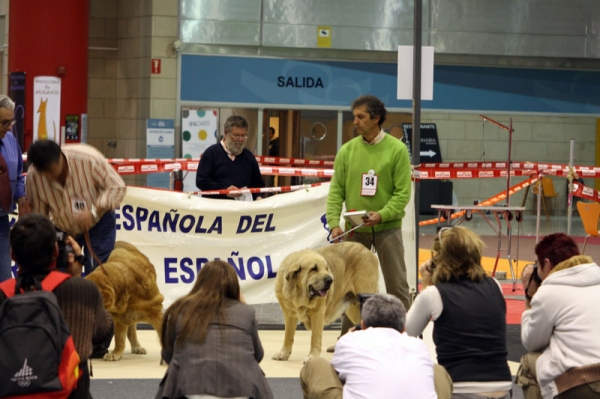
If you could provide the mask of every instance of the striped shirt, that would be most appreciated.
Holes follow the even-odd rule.
[[[116,209],[120,204],[126,193],[125,183],[116,171],[107,161],[101,153],[91,146],[80,144],[74,145],[65,145],[61,149],[66,159],[68,167],[68,173],[64,186],[56,181],[49,179],[43,174],[37,171],[33,165],[29,167],[26,182],[27,198],[32,202],[32,211],[48,216],[58,228],[72,235],[82,234],[83,231],[73,216],[73,208],[79,208],[83,202],[86,209],[91,210],[93,206],[102,211]]]

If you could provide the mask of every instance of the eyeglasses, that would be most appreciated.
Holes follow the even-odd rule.
[[[13,120],[8,120],[0,121],[0,126],[1,126],[6,129],[10,128],[11,127],[16,123],[16,119],[11,119]]]

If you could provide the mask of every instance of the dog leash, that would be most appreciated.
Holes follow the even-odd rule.
[[[102,270],[105,274],[108,274],[101,261],[97,256],[93,250],[91,245],[91,241],[89,235],[89,230],[84,231],[84,237],[87,249],[88,249],[93,258],[98,264],[98,265]]]

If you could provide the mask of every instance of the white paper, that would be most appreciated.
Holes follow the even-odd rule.
[[[398,50],[397,99],[402,100],[413,100],[413,46],[398,46]],[[433,100],[433,83],[434,47],[430,46],[422,46],[421,73],[421,100]]]

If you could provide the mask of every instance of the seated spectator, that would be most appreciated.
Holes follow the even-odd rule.
[[[113,329],[112,319],[104,307],[101,295],[96,285],[92,282],[81,278],[81,272],[84,260],[81,254],[81,248],[73,238],[69,236],[68,241],[72,246],[74,254],[70,254],[66,271],[73,276],[61,284],[53,291],[71,333],[76,349],[81,361],[79,367],[81,374],[77,387],[70,395],[69,399],[89,399],[90,377],[88,370],[87,362],[92,352],[93,344],[105,340],[112,335]],[[45,216],[35,213],[21,216],[12,229],[10,235],[10,246],[13,259],[18,265],[18,275],[24,282],[26,277],[30,277],[40,282],[55,268],[58,251],[55,228],[51,221]],[[0,290],[0,305],[6,298]]]
[[[340,337],[337,343],[331,364],[326,360],[320,357],[309,358],[302,369],[300,377],[305,398],[375,398],[379,399],[406,398],[438,398],[443,399],[450,398],[452,383],[447,373],[440,366],[435,368],[428,351],[422,340],[410,337],[404,331],[406,312],[404,306],[400,300],[390,294],[375,294],[363,304],[361,326],[360,330],[350,332]],[[434,385],[434,373],[436,381],[441,383]]]
[[[522,316],[521,336],[524,347],[530,352],[521,358],[521,365],[517,374],[517,383],[522,387],[525,399],[538,398],[582,399],[600,398],[600,340],[598,336],[600,329],[600,318],[598,314],[598,305],[600,301],[600,268],[590,257],[579,255],[579,248],[572,238],[561,232],[544,237],[535,247],[537,262],[536,267],[530,266],[524,269],[522,278],[526,293],[526,309]]]
[[[425,288],[416,299],[408,313],[406,328],[409,335],[414,336],[421,334],[431,319],[434,324],[433,335],[439,364],[447,369],[453,382],[453,399],[462,398],[510,398],[512,384],[510,370],[507,361],[506,326],[506,306],[499,283],[494,279],[486,276],[486,272],[481,265],[483,243],[475,233],[464,227],[442,228],[434,240],[432,251],[433,258],[421,267],[425,284],[431,281],[432,285]]]
[[[240,288],[237,275],[231,265],[222,261],[212,261],[203,266],[191,291],[171,305],[164,314],[161,334],[162,356],[169,365],[155,398],[192,398],[205,396],[229,398],[248,397],[256,399],[273,398],[271,389],[259,365],[264,353],[258,334],[257,323],[254,309],[242,302]]]

